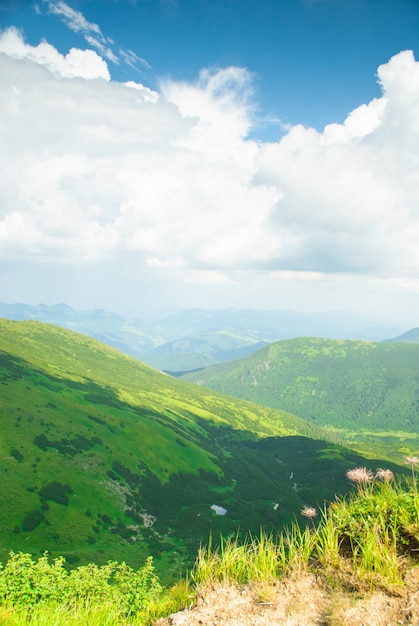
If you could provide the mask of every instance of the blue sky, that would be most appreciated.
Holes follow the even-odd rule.
[[[415,0],[75,0],[67,5],[83,15],[89,24],[97,24],[105,38],[113,41],[108,45],[118,58],[118,63],[109,63],[113,80],[137,80],[156,90],[162,77],[193,81],[203,67],[245,66],[254,76],[254,103],[257,108],[253,136],[265,139],[277,139],[281,132],[281,124],[303,124],[321,129],[330,122],[342,122],[355,107],[378,96],[380,91],[375,78],[377,67],[402,50],[410,49],[416,52],[419,45],[419,6]],[[35,45],[44,37],[63,54],[72,46],[81,47],[87,45],[82,32],[76,33],[69,27],[64,15],[51,12],[51,6],[60,2],[17,0],[6,0],[0,15],[2,27],[13,25],[23,29],[28,42]],[[124,61],[120,49],[132,51],[147,63],[136,62],[136,70]]]
[[[3,0],[0,10],[0,300],[52,304],[63,301],[78,308],[102,308],[135,315],[157,309],[247,307],[312,311],[349,310],[411,326],[419,324],[419,212],[416,199],[419,195],[419,4],[414,0],[67,0]]]

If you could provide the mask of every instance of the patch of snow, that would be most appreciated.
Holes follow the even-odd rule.
[[[227,512],[227,508],[226,510],[224,507],[213,504],[210,508],[218,515],[224,516]]]

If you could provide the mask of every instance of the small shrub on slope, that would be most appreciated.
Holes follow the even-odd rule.
[[[137,623],[144,622],[151,611],[156,600],[163,590],[155,573],[150,556],[143,567],[135,571],[124,563],[110,562],[100,567],[92,563],[86,566],[81,566],[68,573],[64,567],[64,558],[59,558],[50,563],[46,554],[34,562],[29,554],[12,552],[5,566],[0,566],[0,605],[23,611],[28,614],[40,608],[60,607],[61,612],[66,609],[70,612],[95,608],[105,605],[112,606],[112,611],[122,618],[136,615]]]

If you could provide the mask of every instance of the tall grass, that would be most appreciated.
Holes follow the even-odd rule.
[[[0,624],[7,626],[25,626],[28,624],[35,626],[79,626],[83,625],[96,626],[113,626],[116,624],[123,626],[127,626],[133,624],[146,624],[147,620],[141,619],[136,621],[131,617],[122,616],[119,610],[109,601],[103,604],[95,603],[89,606],[83,605],[70,608],[63,604],[39,606],[30,611],[24,609],[10,608],[0,608]]]
[[[296,522],[278,536],[261,534],[256,538],[251,537],[241,543],[236,539],[222,540],[221,547],[213,549],[211,543],[200,550],[193,573],[193,579],[198,583],[206,583],[210,581],[226,581],[239,583],[264,581],[303,571],[316,572],[335,582],[374,586],[402,584],[405,567],[419,558],[419,499],[415,485],[406,486],[389,479],[381,480],[371,477],[358,485],[357,491],[326,506],[320,515],[317,526],[308,524],[304,526]]]
[[[241,543],[238,537],[223,539],[217,547],[213,547],[211,537],[206,547],[200,547],[191,579],[197,584],[205,584],[216,581],[221,582],[234,582],[242,584],[250,582],[267,581],[277,579],[281,574],[281,562],[279,548],[272,536],[261,532],[259,537],[250,536],[245,542]]]

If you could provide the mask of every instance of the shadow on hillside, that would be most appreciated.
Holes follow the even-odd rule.
[[[74,554],[85,549],[84,543],[106,542],[104,538],[112,536],[135,550],[136,541],[146,542],[149,553],[158,558],[177,549],[193,561],[198,546],[212,535],[216,543],[220,535],[258,534],[261,528],[275,533],[298,517],[302,506],[308,505],[320,508],[352,488],[344,475],[349,468],[363,466],[373,469],[385,466],[398,473],[408,470],[382,461],[371,461],[341,446],[300,436],[258,438],[255,434],[206,420],[194,413],[192,406],[182,411],[178,407],[172,416],[166,402],[161,412],[121,401],[113,388],[90,380],[76,381],[35,369],[24,360],[0,351],[0,384],[7,385],[24,381],[28,390],[43,389],[51,393],[39,396],[49,419],[21,413],[19,435],[28,434],[23,455],[14,444],[10,453],[19,465],[20,473],[16,474],[15,489],[25,495],[29,483],[33,494],[39,494],[39,505],[27,514],[32,514],[24,529],[32,543],[49,550],[55,544],[42,545],[43,537],[59,537],[69,509],[73,511],[71,519],[74,526]],[[144,462],[145,445],[153,445],[143,439],[141,425],[145,420],[163,429],[174,450],[184,454],[191,442],[205,452],[220,472],[210,472],[197,465],[189,472],[170,473],[164,483],[157,477],[155,468]],[[117,494],[121,504],[118,512],[103,510],[86,516],[91,507],[90,494],[106,488]],[[75,468],[88,466],[91,462],[96,470],[91,473],[83,469],[78,479],[85,482],[76,499],[69,497]],[[10,508],[10,525],[16,527],[16,546],[26,511]],[[68,475],[54,483],[41,477],[54,476],[58,462],[62,473],[68,466]],[[51,500],[62,507],[62,517],[51,516],[48,507]],[[138,435],[125,435],[125,425],[129,419],[132,434],[138,424]],[[16,406],[23,407],[22,397],[16,396]],[[86,528],[86,540],[77,528]],[[111,558],[107,552],[102,559]]]

